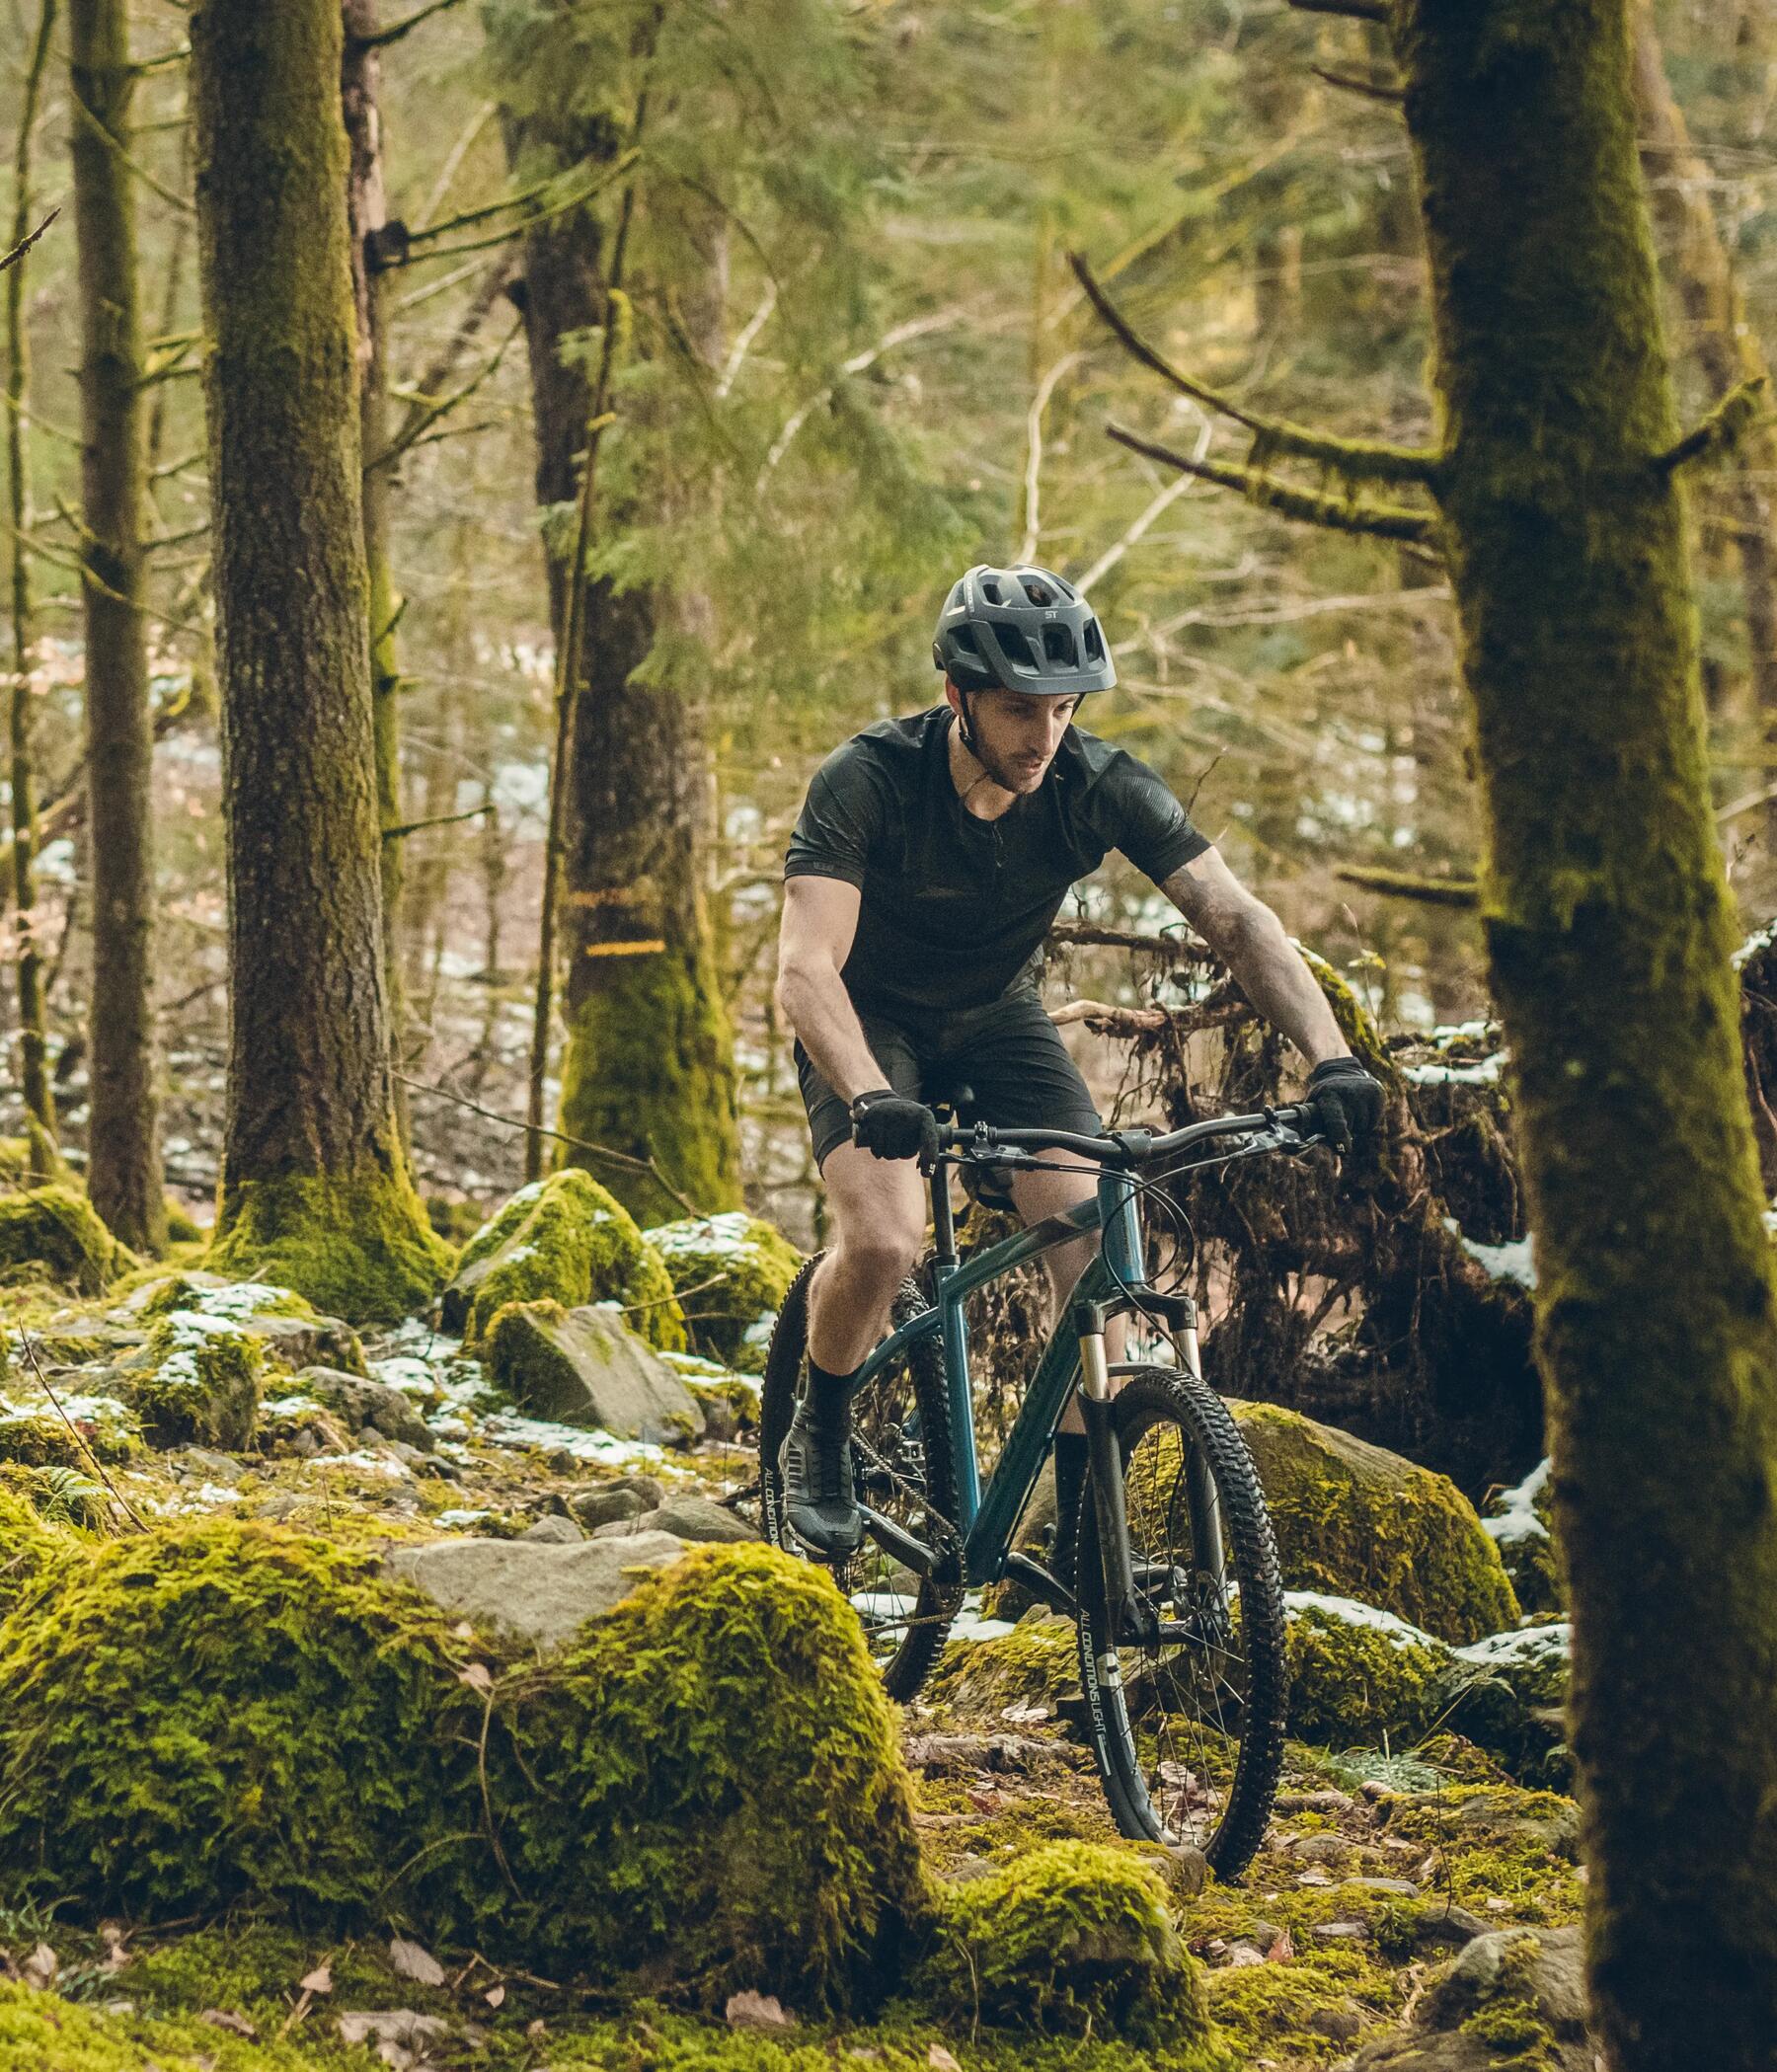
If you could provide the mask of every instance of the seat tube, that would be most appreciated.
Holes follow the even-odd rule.
[[[959,1523],[965,1538],[973,1527],[981,1501],[964,1304],[949,1297],[948,1285],[957,1268],[939,1264],[935,1275],[935,1290],[940,1308],[940,1331],[958,1486]]]

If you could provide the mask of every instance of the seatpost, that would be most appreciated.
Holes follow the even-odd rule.
[[[953,1267],[959,1265],[949,1181],[949,1169],[941,1164],[931,1168],[930,1179],[936,1262],[940,1267]]]

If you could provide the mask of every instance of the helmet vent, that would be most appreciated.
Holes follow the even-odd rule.
[[[1046,660],[1069,667],[1076,666],[1076,650],[1071,630],[1062,624],[1047,624],[1043,629],[1043,645]]]
[[[982,592],[985,599],[991,604],[1000,605],[1004,602],[998,582],[988,580],[982,582]]]
[[[1031,604],[1038,607],[1047,607],[1055,601],[1054,596],[1050,589],[1043,583],[1024,579],[1022,586]]]
[[[1096,665],[1104,663],[1106,652],[1099,624],[1096,618],[1091,618],[1083,629],[1083,639],[1086,658],[1088,663]]]
[[[955,629],[950,637],[954,646],[966,651],[971,656],[982,657],[982,652],[975,631],[972,626],[965,625]]]
[[[1037,673],[1039,666],[1036,655],[1024,632],[1013,623],[997,620],[994,624],[994,633],[1003,653],[1016,668],[1033,673]]]

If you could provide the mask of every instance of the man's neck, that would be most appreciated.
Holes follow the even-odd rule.
[[[1003,815],[1015,802],[1017,795],[999,786],[988,774],[980,762],[963,743],[960,727],[953,716],[947,743],[951,779],[966,812],[979,819],[991,821]]]

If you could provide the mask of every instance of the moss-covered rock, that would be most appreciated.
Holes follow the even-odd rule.
[[[1465,1497],[1447,1479],[1377,1446],[1275,1405],[1247,1403],[1234,1406],[1271,1510],[1286,1587],[1350,1597],[1394,1612],[1441,1639],[1464,1644],[1514,1624],[1520,1612],[1496,1547]]]
[[[996,1717],[1007,1706],[1050,1705],[1079,1688],[1078,1640],[1073,1623],[1057,1616],[1025,1617],[1011,1632],[980,1640],[955,1639],[944,1650],[925,1694],[931,1703],[945,1705],[964,1715]]]
[[[1050,1843],[946,1893],[930,1953],[915,1981],[922,1994],[959,2023],[1008,2026],[1052,2033],[1120,2036],[1139,2045],[1169,2049],[1202,2041],[1208,2027],[1199,1972],[1173,1926],[1158,1874],[1127,1851],[1076,1841]]]
[[[1451,1674],[1451,1651],[1431,1636],[1392,1615],[1352,1601],[1294,1591],[1288,1597],[1289,1730],[1300,1739],[1333,1748],[1409,1746],[1427,1732],[1436,1717]]]
[[[1587,2032],[1582,1939],[1578,1926],[1550,1930],[1516,1929],[1476,1936],[1418,1999],[1409,2029],[1370,2043],[1355,2060],[1354,2072],[1590,2072],[1599,2059]]]
[[[0,1621],[51,1563],[65,1544],[45,1524],[30,1498],[14,1489],[0,1485]]]
[[[499,1385],[536,1417],[657,1443],[684,1443],[703,1432],[703,1413],[682,1379],[615,1311],[592,1306],[567,1311],[558,1303],[548,1300],[505,1303],[494,1316],[483,1337],[484,1358]]]
[[[1566,1594],[1553,1535],[1549,1483],[1551,1462],[1546,1458],[1519,1484],[1499,1494],[1490,1503],[1482,1525],[1498,1547],[1521,1608],[1528,1614],[1565,1610]]]
[[[106,1463],[123,1460],[140,1449],[141,1436],[135,1415],[126,1404],[109,1395],[57,1388],[58,1410],[41,1391],[27,1393],[27,1377],[16,1377],[13,1400],[0,1399],[0,1460],[34,1468],[84,1469],[94,1455]]]
[[[142,1283],[128,1302],[147,1323],[183,1312],[228,1324],[262,1341],[267,1357],[293,1371],[320,1364],[361,1377],[367,1372],[357,1333],[343,1319],[321,1314],[304,1296],[289,1288],[263,1281],[230,1281],[208,1271],[195,1269]]]
[[[354,1324],[395,1322],[430,1303],[451,1270],[453,1252],[433,1231],[407,1177],[372,1168],[357,1176],[287,1175],[277,1180],[256,1180],[227,1190],[218,1208],[215,1239],[206,1258],[211,1269],[236,1279],[270,1282],[295,1290],[322,1311]]]
[[[129,1396],[145,1436],[156,1447],[197,1444],[239,1451],[252,1443],[267,1356],[263,1341],[233,1322],[190,1310],[177,1310],[158,1319],[143,1352],[143,1368],[128,1379]]]
[[[83,1194],[71,1186],[58,1183],[0,1197],[0,1271],[32,1270],[39,1277],[93,1295],[101,1293],[109,1282],[136,1265],[135,1257],[116,1240]]]
[[[804,2008],[842,2003],[877,1980],[904,1922],[927,1903],[891,1720],[854,1616],[824,1573],[761,1546],[701,1551],[642,1586],[545,1667],[505,1654],[496,1636],[466,1641],[450,1616],[413,1591],[380,1579],[377,1547],[333,1545],[233,1520],[112,1542],[35,1588],[0,1629],[0,1888],[11,1899],[55,1895],[78,1918],[116,1914],[144,1922],[249,1906],[340,1925],[417,1924],[428,1936],[560,1976],[677,1989],[708,1999],[764,1979]]]
[[[697,1345],[731,1367],[762,1373],[769,1328],[804,1261],[795,1247],[773,1226],[738,1210],[707,1217],[682,1220],[654,1228],[646,1235],[658,1252],[692,1321],[691,1330]]]
[[[1458,1667],[1454,1697],[1446,1712],[1449,1726],[1499,1758],[1512,1777],[1528,1785],[1564,1790],[1572,1783],[1572,1760],[1566,1745],[1565,1710],[1571,1659],[1571,1629],[1565,1621],[1496,1634],[1456,1651]]]
[[[570,1168],[520,1189],[464,1247],[455,1277],[443,1296],[444,1327],[462,1333],[468,1344],[480,1346],[498,1311],[508,1302],[555,1301],[570,1310],[610,1299],[625,1305],[639,1334],[659,1349],[684,1349],[684,1320],[664,1265],[621,1203],[585,1172]]]

